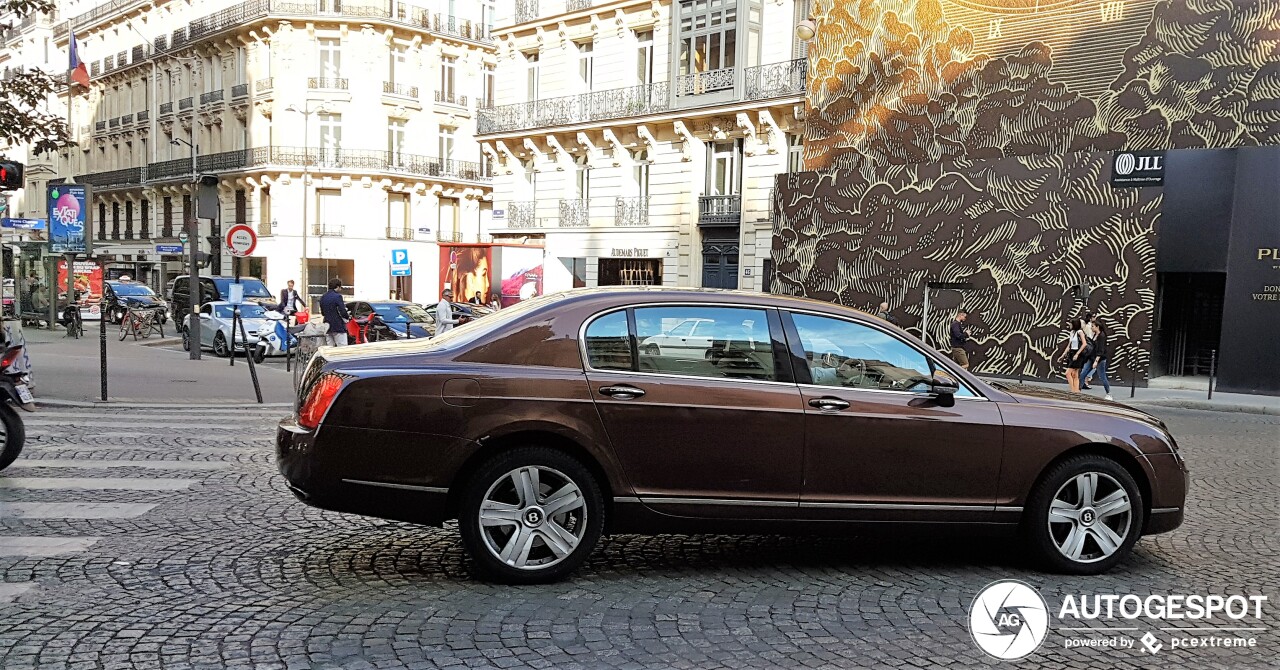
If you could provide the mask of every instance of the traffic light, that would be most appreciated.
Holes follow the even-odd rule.
[[[13,190],[17,190],[23,188],[23,179],[24,167],[21,163],[9,161],[4,161],[0,163],[0,191]]]

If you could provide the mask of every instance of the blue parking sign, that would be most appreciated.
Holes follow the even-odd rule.
[[[407,249],[393,249],[391,253],[391,276],[411,276],[411,264],[409,260]]]

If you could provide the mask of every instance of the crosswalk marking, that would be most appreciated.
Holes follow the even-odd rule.
[[[55,503],[15,502],[0,501],[0,519],[119,519],[136,518],[152,510],[157,505],[148,503],[99,503],[77,502]]]
[[[23,459],[19,458],[10,467],[14,469],[21,468],[80,468],[87,469],[140,468],[162,470],[217,470],[229,468],[230,463],[215,461],[135,460],[79,459]]]
[[[0,603],[12,602],[21,594],[35,587],[35,582],[20,582],[8,583],[0,582]]]
[[[208,429],[243,430],[243,423],[228,421],[224,423],[195,423],[179,421],[154,422],[132,419],[116,421],[95,420],[73,421],[58,419],[23,419],[26,426],[39,427],[90,428],[109,427],[132,428],[152,428],[160,430],[191,429]]]
[[[94,537],[54,537],[32,536],[0,536],[0,556],[9,557],[47,557],[84,551],[96,544],[102,538]]]
[[[191,479],[140,478],[53,478],[31,477],[0,477],[0,489],[53,490],[78,489],[105,490],[164,491],[186,490],[198,481]]]

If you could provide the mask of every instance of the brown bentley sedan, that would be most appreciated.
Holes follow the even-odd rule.
[[[299,499],[325,509],[435,525],[456,517],[465,547],[479,572],[496,580],[524,584],[557,579],[582,564],[602,533],[859,533],[886,528],[1020,533],[1047,569],[1080,574],[1104,572],[1126,556],[1140,536],[1171,531],[1182,523],[1187,468],[1160,420],[1118,404],[1034,388],[982,382],[901,330],[872,316],[828,303],[760,294],[682,289],[628,288],[579,290],[528,301],[433,339],[322,349],[307,368],[299,393],[299,410],[278,427],[278,466]]]

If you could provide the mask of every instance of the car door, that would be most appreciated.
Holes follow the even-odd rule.
[[[690,517],[776,517],[794,515],[801,487],[804,413],[799,393],[784,362],[781,327],[776,310],[746,306],[708,305],[652,305],[600,315],[586,325],[587,375],[601,420],[627,477],[641,502],[662,513]],[[676,351],[646,352],[637,344],[695,317],[727,325],[752,324],[761,346],[750,353],[757,361],[753,366],[722,366],[700,354],[694,358]]]
[[[981,520],[989,518],[995,503],[1003,449],[1003,427],[998,407],[962,385],[951,403],[931,392],[934,373],[949,376],[937,360],[893,331],[867,322],[799,311],[785,313],[783,318],[794,358],[808,363],[796,372],[805,408],[804,486],[801,501],[806,516],[876,520]]]
[[[218,329],[218,323],[213,317],[213,304],[205,303],[200,306],[199,318],[201,322],[200,326],[200,338],[202,346],[208,347],[212,347],[215,334]]]

